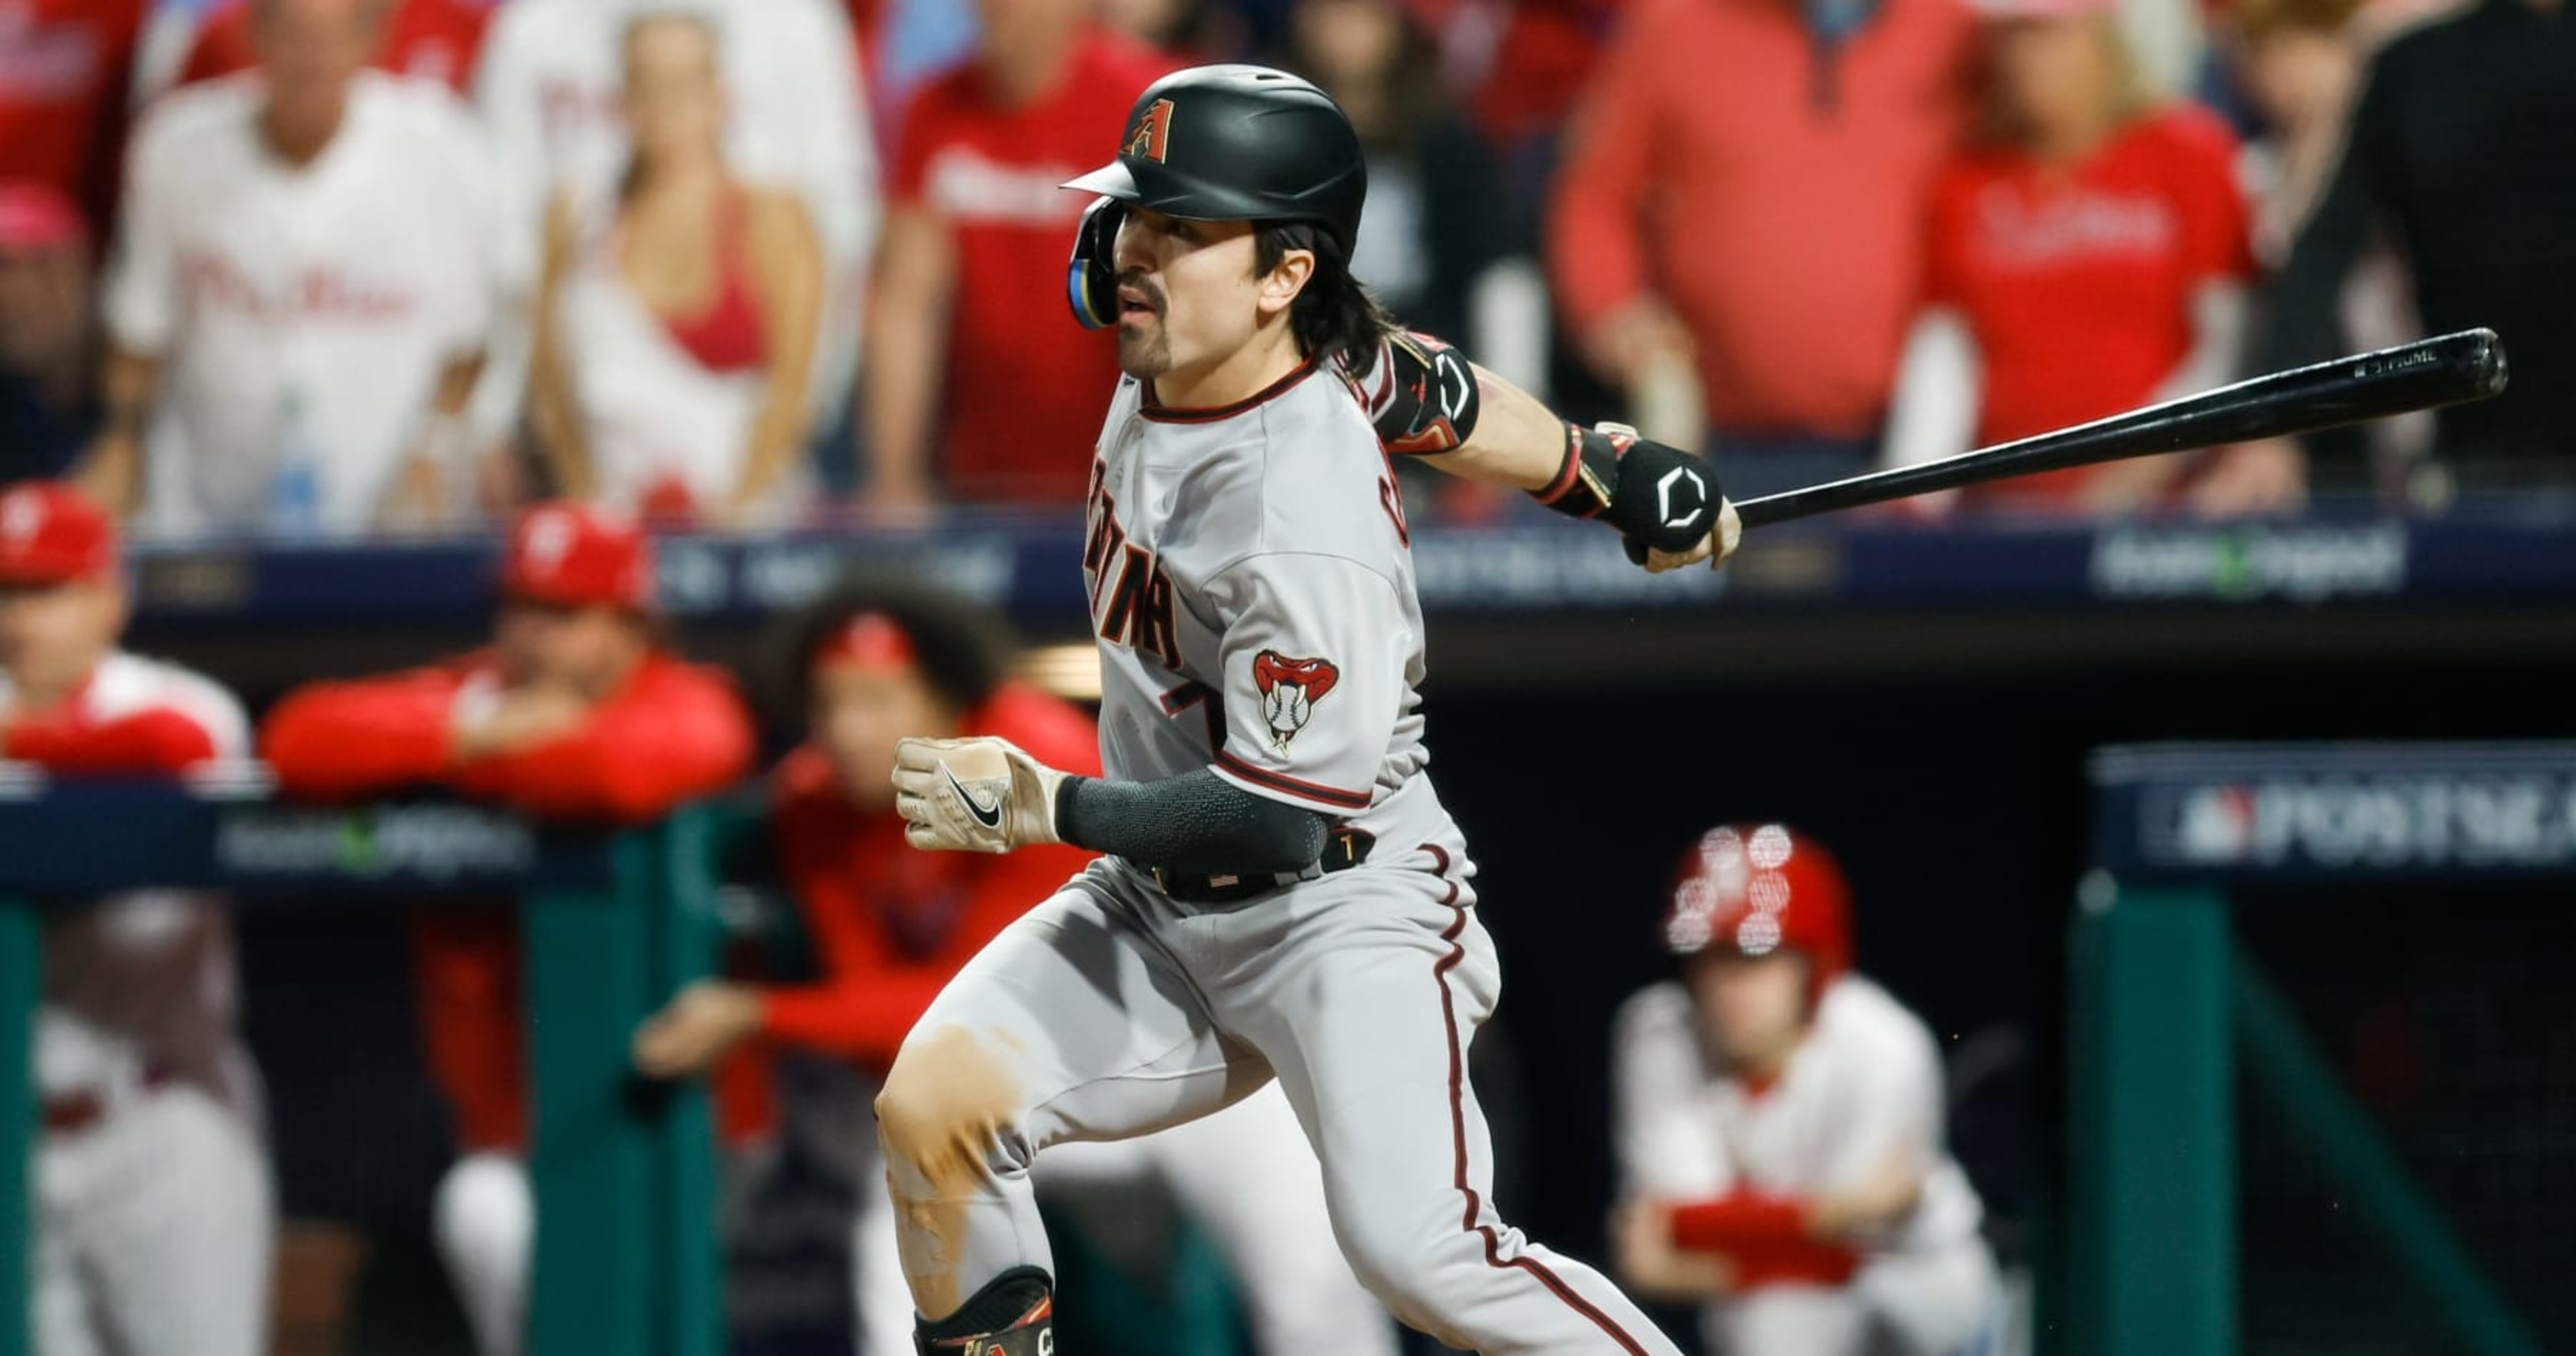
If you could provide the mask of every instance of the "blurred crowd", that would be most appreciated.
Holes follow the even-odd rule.
[[[2576,387],[2555,380],[2576,333],[2576,52],[2560,0],[2213,0],[2201,9],[2095,0],[376,0],[10,0],[0,4],[0,482],[68,474],[148,536],[285,536],[452,530],[558,495],[708,531],[788,528],[851,512],[914,523],[951,505],[1070,506],[1114,371],[1112,350],[1057,309],[1080,196],[1056,186],[1109,148],[1136,91],[1179,63],[1249,57],[1297,69],[1335,94],[1368,142],[1371,195],[1354,266],[1396,313],[1568,411],[1711,452],[1737,498],[2030,434],[2296,363],[2475,324],[2501,331],[2522,379],[2502,401],[2299,445],[2278,441],[2028,479],[1922,512],[2278,512],[2326,489],[2427,509],[2467,491],[2567,483]],[[1423,510],[1478,519],[1513,510],[1468,486]]]

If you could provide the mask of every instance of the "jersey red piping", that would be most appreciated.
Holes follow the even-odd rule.
[[[1456,918],[1440,935],[1450,950],[1434,964],[1434,978],[1440,993],[1449,1051],[1448,1099],[1453,1131],[1454,1186],[1465,1200],[1461,1229],[1482,1237],[1486,1264],[1495,1269],[1517,1268],[1535,1276],[1552,1294],[1593,1323],[1632,1356],[1648,1356],[1647,1349],[1536,1259],[1525,1255],[1506,1262],[1500,1258],[1498,1236],[1490,1226],[1479,1226],[1480,1196],[1470,1187],[1463,1104],[1464,1075],[1461,1038],[1446,975],[1464,960],[1465,951],[1460,939],[1468,918],[1465,908],[1456,906],[1460,886],[1449,880],[1442,904],[1456,909]],[[1435,844],[1422,845],[1435,858],[1435,872],[1445,877],[1450,864],[1447,852]]]
[[[1363,810],[1369,807],[1373,796],[1366,790],[1354,792],[1305,781],[1252,765],[1223,750],[1218,750],[1214,756],[1216,763],[1221,769],[1268,788],[1301,796],[1345,809]]]
[[[1319,369],[1318,359],[1308,358],[1290,373],[1252,395],[1225,405],[1209,407],[1182,407],[1166,406],[1157,401],[1151,381],[1142,382],[1142,415],[1149,420],[1170,423],[1199,423],[1220,421],[1242,413],[1285,393]]]

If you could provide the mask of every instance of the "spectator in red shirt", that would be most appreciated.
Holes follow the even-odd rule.
[[[0,180],[30,180],[50,186],[78,203],[102,237],[110,221],[119,175],[136,56],[149,0],[16,0],[0,7]]]
[[[652,612],[652,559],[645,537],[630,522],[584,506],[556,503],[528,510],[513,527],[502,564],[500,605],[491,647],[432,667],[380,678],[313,684],[288,695],[263,723],[261,749],[287,794],[341,800],[436,786],[514,806],[547,820],[638,824],[735,783],[750,769],[755,738],[749,716],[727,677],[683,662],[661,646]],[[515,918],[507,908],[448,907],[420,912],[414,927],[415,977],[432,1071],[449,1101],[464,1156],[441,1184],[436,1212],[441,1246],[486,1354],[517,1351],[532,1222],[522,1159],[529,1131]]]
[[[257,1125],[256,1074],[238,1034],[231,930],[221,903],[203,895],[154,889],[46,915],[34,1066],[41,1136],[31,1157],[36,1255],[31,1287],[38,1352],[113,1351],[135,1356],[256,1356],[266,1350],[269,1263],[275,1232],[273,1188]],[[117,648],[128,610],[115,529],[105,513],[68,486],[36,481],[0,489],[0,760],[34,764],[54,775],[168,776],[247,753],[248,724],[233,696],[200,675]]]
[[[903,118],[869,303],[866,382],[870,503],[884,509],[917,509],[935,496],[960,501],[1073,505],[1086,489],[1087,449],[1098,431],[1100,399],[1117,378],[1114,349],[1099,336],[1031,311],[1063,293],[1068,245],[1085,201],[1057,190],[1122,126],[1133,91],[1162,74],[1167,63],[1094,23],[1081,0],[977,0],[982,32],[976,58],[919,90]]]
[[[1694,444],[1703,414],[1710,448],[1730,495],[1738,499],[1865,470],[1875,456],[1906,325],[1920,292],[1923,221],[1934,180],[1967,121],[1973,21],[1959,0],[1892,0],[1844,5],[1767,0],[1638,0],[1605,53],[1570,132],[1551,203],[1546,244],[1555,296],[1568,331],[1603,378],[1628,392],[1635,421],[1650,438]]]
[[[1987,0],[1984,30],[1991,81],[1982,142],[1953,160],[1935,190],[1924,308],[1909,338],[1890,431],[1889,460],[1904,463],[1951,455],[2214,387],[2229,379],[2242,341],[2251,261],[2248,207],[2236,180],[2236,142],[2217,118],[2191,105],[2157,101],[2144,86],[2108,0]],[[2132,511],[2160,501],[2191,468],[2187,458],[2170,456],[2041,474],[1979,488],[1970,502],[2101,513]]]
[[[393,0],[384,16],[380,48],[372,64],[382,71],[441,82],[460,94],[468,93],[475,59],[492,12],[489,0]],[[204,15],[178,80],[183,84],[222,77],[260,65],[253,37],[250,0],[234,0]]]

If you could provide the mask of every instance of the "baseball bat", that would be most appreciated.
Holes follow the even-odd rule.
[[[2492,398],[2504,390],[2508,378],[2504,350],[2496,333],[2482,327],[2267,375],[2179,399],[1926,463],[1900,467],[1739,502],[1735,507],[1745,528],[2040,472],[2270,437],[2308,434],[2384,416]]]

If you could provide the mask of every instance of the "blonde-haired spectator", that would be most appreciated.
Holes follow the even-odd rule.
[[[1936,459],[2223,384],[2231,376],[2244,334],[2250,261],[2248,208],[2236,179],[2236,142],[2215,116],[2153,92],[2123,37],[2110,0],[1985,0],[1983,32],[1989,82],[1977,142],[1953,161],[1934,192],[1924,308],[1913,323],[1898,384],[1886,455],[1897,464]],[[2191,464],[2178,456],[2040,474],[1981,488],[1975,502],[2059,511],[2122,512],[2154,505],[2176,490]],[[2277,487],[2275,502],[2295,496],[2296,475]]]
[[[634,153],[613,193],[559,192],[550,208],[535,327],[533,411],[559,490],[653,516],[730,526],[781,519],[800,505],[808,485],[802,454],[810,421],[808,390],[825,274],[820,248],[806,209],[791,192],[747,184],[728,168],[722,142],[726,96],[715,29],[701,16],[676,12],[639,16],[625,31],[623,100]]]

